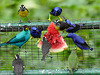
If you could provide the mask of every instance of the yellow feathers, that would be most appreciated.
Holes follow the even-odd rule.
[[[25,11],[20,11],[18,12],[19,16],[24,17],[26,17],[28,13],[28,10],[23,10]]]

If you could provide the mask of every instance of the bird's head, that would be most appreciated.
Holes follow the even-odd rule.
[[[58,30],[59,30],[60,26],[61,25],[60,20],[55,20],[55,29]]]
[[[31,32],[36,33],[37,29],[36,27],[32,27],[31,30]]]
[[[72,53],[76,53],[76,50],[72,50],[71,54]]]
[[[21,5],[20,8],[21,12],[22,11],[26,10],[25,6],[23,5]]]
[[[15,57],[15,59],[19,59],[20,58],[18,54],[16,54]]]
[[[29,29],[27,25],[26,24],[24,27],[24,31],[30,30]]]
[[[55,16],[57,16],[61,14],[62,10],[60,7],[55,7],[55,9],[54,7],[50,13],[51,14]]]
[[[68,33],[67,36],[68,38],[72,38],[75,37],[75,34],[71,33]]]
[[[43,36],[42,41],[47,41],[46,37],[44,37]]]

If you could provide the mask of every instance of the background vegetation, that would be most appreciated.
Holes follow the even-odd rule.
[[[23,4],[28,8],[29,12],[28,16],[32,22],[39,22],[37,21],[45,22],[43,21],[48,22],[48,16],[51,9],[55,7],[60,7],[63,9],[62,14],[63,15],[68,19],[71,21],[76,20],[80,21],[94,18],[99,18],[100,14],[100,0],[62,0],[1,0],[0,5],[0,19],[1,23],[14,22],[19,22],[20,17],[18,15],[18,10],[21,4]],[[19,54],[20,52],[20,55],[24,62],[26,66],[25,67],[26,70],[39,69],[66,69],[67,65],[67,59],[72,49],[73,49],[76,47],[72,41],[71,39],[66,38],[65,40],[69,47],[68,49],[62,52],[58,53],[51,53],[49,54],[53,56],[53,60],[48,57],[46,57],[46,61],[45,62],[41,62],[41,59],[42,55],[41,50],[36,47],[35,42],[39,39],[35,38],[37,39],[29,40],[25,45],[24,44],[20,50],[19,49],[19,48],[15,46],[11,46],[9,45],[0,47],[0,70],[12,70],[12,63],[15,54]],[[100,68],[100,39],[99,41],[100,35],[100,29],[95,30],[91,29],[93,30],[79,30],[79,31],[75,33],[79,35],[83,38],[84,38],[89,45],[94,48],[94,51],[85,50],[85,51],[79,50],[78,49],[77,54],[79,58],[80,63],[79,64],[80,67],[78,68]],[[2,43],[9,40],[12,37],[18,33],[20,32],[0,32],[0,43]],[[59,18],[52,16],[52,21],[54,21],[54,20]],[[28,20],[25,18],[23,18],[24,23],[26,21]],[[67,33],[66,32],[62,35],[65,36],[66,36]],[[43,37],[44,32],[46,32],[45,30],[42,35]]]

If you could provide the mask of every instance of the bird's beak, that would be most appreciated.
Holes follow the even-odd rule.
[[[25,30],[28,30],[28,28],[25,28]]]

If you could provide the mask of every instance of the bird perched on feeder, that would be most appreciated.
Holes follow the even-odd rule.
[[[91,50],[92,52],[93,48],[89,47],[87,43],[86,43],[84,39],[83,39],[79,36],[73,33],[68,33],[67,36],[68,38],[72,38],[73,41],[80,49],[85,50]]]
[[[17,75],[22,75],[23,73],[24,67],[24,63],[21,58],[20,58],[18,54],[14,56],[16,57],[15,58],[12,63],[13,70],[16,74]]]
[[[70,72],[70,74],[73,74],[73,70],[74,72],[76,68],[77,70],[78,66],[78,62],[79,64],[78,58],[76,52],[76,50],[72,50],[71,53],[68,58],[68,68]]]
[[[27,18],[29,23],[31,22],[27,16],[29,12],[27,8],[23,5],[21,5],[19,11],[18,9],[18,13],[20,17],[20,24],[21,22],[21,17],[26,17]]]
[[[70,25],[69,24],[59,20],[55,20],[55,29],[58,30],[63,31],[70,27],[74,27]]]
[[[55,20],[55,29],[58,30],[63,31],[62,33],[63,35],[63,32],[70,27],[74,27],[70,25],[69,24],[59,20]],[[59,36],[57,37],[59,37],[62,35]]]
[[[30,35],[31,33],[31,40],[34,36],[34,38],[40,38],[41,36],[42,30],[35,28],[37,27],[32,27],[31,30]]]
[[[56,7],[54,8],[53,8],[51,12],[49,14],[49,19],[47,20],[51,21],[51,15],[56,16],[58,16],[61,22],[62,20],[60,17],[60,13],[61,15],[62,9],[60,7]]]
[[[7,45],[14,45],[19,47],[20,49],[21,47],[21,46],[29,40],[30,36],[30,30],[29,30],[27,25],[26,24],[23,28],[23,31],[22,31],[18,34],[12,38],[8,41],[4,43],[0,44],[0,46]]]
[[[49,52],[51,47],[50,42],[49,44],[46,38],[47,37],[43,37],[42,40],[42,52],[43,56],[41,60],[42,61],[46,60],[45,59],[45,58]]]
[[[77,31],[82,27],[80,26],[84,26],[84,24],[71,24],[71,22],[63,16],[62,16],[65,20],[65,22],[71,26],[72,26],[74,27],[69,27],[67,30],[66,28],[66,32],[71,33],[73,33]]]

